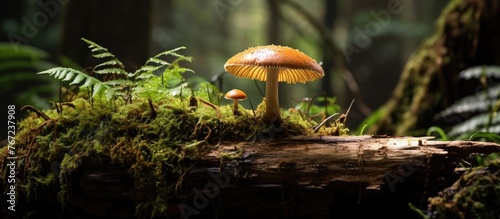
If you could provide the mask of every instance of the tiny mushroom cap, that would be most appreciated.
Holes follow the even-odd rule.
[[[224,66],[226,71],[238,77],[261,80],[266,82],[266,111],[264,115],[264,120],[271,121],[281,121],[278,98],[278,82],[297,83],[303,83],[315,80],[324,76],[324,71],[320,65],[313,59],[298,50],[286,46],[268,45],[248,48],[248,49],[235,55],[226,62]]]
[[[239,100],[243,100],[247,98],[247,95],[242,91],[238,89],[232,89],[225,94],[225,99],[228,99],[233,100],[233,114],[235,115],[239,115],[238,108],[238,102]]]
[[[238,89],[233,89],[229,91],[224,95],[225,99],[236,100],[243,100],[247,98],[247,95],[242,91]]]

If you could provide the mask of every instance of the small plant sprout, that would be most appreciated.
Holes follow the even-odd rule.
[[[240,115],[238,109],[238,101],[243,100],[247,98],[247,95],[242,91],[238,89],[232,89],[226,93],[224,97],[229,100],[233,100],[233,115]]]
[[[267,122],[274,121],[281,122],[281,118],[278,97],[278,82],[296,83],[298,82],[303,83],[315,80],[324,76],[324,71],[320,65],[314,60],[300,51],[289,47],[274,45],[253,47],[239,53],[232,57],[225,63],[224,67],[226,71],[238,77],[253,79],[257,79],[261,81],[266,81],[266,91],[265,102],[266,108],[263,120]]]

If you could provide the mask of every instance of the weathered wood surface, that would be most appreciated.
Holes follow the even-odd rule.
[[[236,145],[229,143],[210,153],[187,174],[189,192],[196,188],[203,191],[212,182],[221,184],[222,175],[227,174],[233,176],[226,187],[220,189],[226,194],[221,205],[211,211],[203,209],[208,212],[215,212],[230,217],[244,215],[272,216],[279,218],[338,218],[338,215],[364,216],[368,215],[389,218],[418,218],[417,214],[409,209],[408,202],[425,209],[427,197],[434,195],[457,180],[463,170],[459,164],[474,153],[490,153],[500,151],[500,145],[494,143],[465,141],[435,141],[428,137],[415,138],[411,137],[356,136],[352,137],[298,137],[285,140]],[[220,163],[221,154],[241,153],[242,159]],[[220,165],[222,173],[219,178],[206,176],[208,171],[218,171]],[[196,194],[184,200],[186,204],[195,205]],[[257,207],[253,210],[248,210],[249,206]]]
[[[500,150],[499,145],[493,143],[466,141],[435,141],[430,137],[401,137],[397,138],[381,136],[355,136],[353,137],[299,137],[273,142],[263,142],[251,144],[226,144],[206,155],[203,159],[205,163],[200,164],[195,170],[211,166],[216,167],[220,164],[221,154],[241,154],[242,159],[238,159],[240,180],[251,182],[261,185],[270,184],[282,184],[282,175],[293,173],[293,182],[304,187],[319,188],[334,181],[353,182],[364,182],[372,189],[379,188],[383,183],[384,176],[391,172],[406,177],[418,170],[423,170],[427,171],[427,167],[431,167],[430,173],[442,171],[450,174],[462,159],[466,158],[472,153],[492,153]]]
[[[370,136],[355,136],[351,137],[297,137],[272,141],[262,141],[255,143],[236,143],[226,142],[190,165],[188,170],[178,182],[179,176],[168,177],[173,185],[177,184],[176,190],[177,198],[171,198],[169,211],[159,217],[180,218],[183,212],[194,218],[336,218],[340,215],[347,215],[353,218],[364,216],[391,218],[418,218],[417,214],[408,208],[409,201],[419,208],[426,208],[426,198],[451,185],[460,176],[459,163],[474,153],[485,153],[500,152],[500,145],[493,143],[465,141],[435,141],[429,138]],[[94,218],[124,218],[135,217],[135,204],[154,199],[154,188],[149,191],[137,191],[132,180],[128,174],[128,167],[110,164],[102,160],[92,160],[85,163],[75,176],[72,195],[68,205],[73,213]],[[239,155],[238,159],[225,159],[220,157]]]

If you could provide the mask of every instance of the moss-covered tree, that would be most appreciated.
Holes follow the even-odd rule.
[[[459,72],[469,67],[481,65],[500,65],[500,22],[500,2],[493,0],[454,0],[449,3],[437,21],[435,33],[426,40],[408,61],[402,73],[400,80],[391,97],[379,110],[377,121],[368,129],[368,133],[403,135],[409,134],[414,135],[419,135],[432,124],[447,126],[460,121],[459,117],[449,120],[437,121],[433,119],[436,114],[447,107],[455,101],[476,91],[479,85],[477,81],[467,81],[459,80],[458,76]]]

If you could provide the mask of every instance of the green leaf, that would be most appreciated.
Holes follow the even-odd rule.
[[[185,47],[179,47],[174,49],[167,51],[162,52],[149,59],[148,60],[144,65],[133,73],[134,76],[139,76],[144,73],[153,73],[158,70],[166,66],[170,66],[173,64],[168,62],[161,59],[160,58],[160,57],[165,56],[173,56],[178,58],[172,63],[175,63],[182,60],[186,61],[190,61],[193,59],[190,57],[184,56],[177,53],[175,52],[182,49],[185,49]]]
[[[83,85],[79,86],[82,87],[88,87],[93,85],[94,84],[95,84],[93,80],[93,78],[89,77],[88,77]]]
[[[73,79],[74,73],[72,72],[67,72],[66,77],[65,75],[64,79],[61,80],[63,81],[69,81]]]
[[[96,53],[98,54],[94,53],[93,56],[93,57],[98,58],[107,58],[107,57],[111,58],[115,58],[116,57],[112,54],[108,52],[103,52],[105,53]]]
[[[98,95],[99,93],[103,91],[104,87],[102,83],[97,83],[99,84],[95,84],[95,86],[93,88],[93,92],[92,97],[94,97]]]
[[[448,140],[448,137],[442,128],[437,126],[433,126],[431,127],[427,130],[427,131],[426,135],[429,136],[433,135],[433,133],[437,133],[440,137],[441,140],[446,141]]]
[[[153,62],[161,65],[166,65],[171,64],[167,62],[156,57],[152,57],[154,58],[151,58],[150,57],[149,62]]]
[[[118,66],[122,68],[122,69],[124,68],[123,64],[119,60],[113,59],[108,61],[107,61],[97,65],[96,67],[95,65],[95,69],[106,66],[115,67],[113,66]]]
[[[469,79],[473,78],[478,79],[484,74],[484,76],[489,77],[487,78],[494,77],[499,78],[500,76],[500,66],[473,66],[475,67],[471,67],[464,70],[459,73],[459,77],[463,79]]]
[[[134,83],[133,82],[129,80],[119,79],[114,79],[116,80],[111,80],[103,82],[103,84],[113,86],[123,86],[121,85],[132,86]]]
[[[107,48],[105,48],[94,42],[86,39],[82,37],[82,40],[89,44],[89,48],[91,48],[92,56],[96,58],[109,58],[111,59],[95,67],[109,66],[118,65],[122,70],[124,69],[124,65],[116,58],[114,54],[110,53]]]
[[[139,77],[138,75],[136,79],[145,80],[147,80],[153,77],[159,77],[151,72],[147,72],[142,74],[139,75]]]
[[[447,108],[436,115],[435,118],[441,118],[449,116],[454,114],[473,113],[480,112],[484,112],[489,110],[490,104],[488,100],[488,95],[484,92],[479,92],[473,95],[468,96],[456,101],[456,102]],[[492,98],[498,98],[500,94],[500,85],[498,85],[488,89],[489,95]]]
[[[477,132],[473,134],[469,137],[469,140],[473,141],[479,139],[485,139],[489,141],[489,142],[493,142],[500,143],[500,135],[492,133],[482,132]]]
[[[197,96],[216,104],[217,103],[216,100],[218,101],[218,96],[220,93],[219,89],[215,86],[209,82],[205,81],[203,82],[201,82],[198,87],[199,87],[197,92],[196,95]]]
[[[82,75],[77,75],[69,85],[79,84],[80,83],[85,79],[86,79],[86,77]]]
[[[48,53],[35,47],[23,44],[11,43],[6,43],[2,42],[1,44],[0,42],[0,60],[4,60],[6,59],[8,60],[21,58],[26,59],[43,59],[48,57]]]
[[[85,80],[84,84],[80,86],[80,88],[94,86],[94,91],[91,97],[95,97],[99,93],[105,90],[111,89],[111,87],[95,78],[80,71],[74,69],[61,67],[52,68],[38,73],[36,74],[47,74],[57,79],[64,81],[73,81],[69,84],[76,84],[80,83]]]
[[[382,117],[386,111],[384,107],[379,107],[378,109],[373,112],[360,123],[356,130],[357,133],[361,133],[361,130],[365,130],[365,129],[370,127],[379,122]]]
[[[99,74],[118,74],[122,75],[125,74],[126,76],[127,72],[126,71],[120,68],[105,68],[107,69],[102,69],[94,71],[94,73]]]

